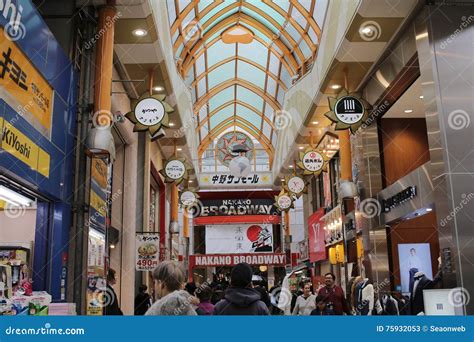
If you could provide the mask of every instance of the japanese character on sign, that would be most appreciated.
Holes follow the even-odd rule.
[[[26,84],[26,79],[27,75],[15,61],[11,57],[11,52],[13,51],[9,47],[7,51],[2,53],[3,61],[0,61],[0,67],[1,69],[0,74],[0,78],[4,78],[8,71],[10,79],[11,79],[21,88],[25,90],[29,90]]]

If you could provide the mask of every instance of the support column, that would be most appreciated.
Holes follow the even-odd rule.
[[[474,191],[472,186],[474,174],[474,104],[472,97],[474,90],[474,65],[472,61],[474,34],[474,7],[464,2],[462,6],[454,6],[455,2],[450,4],[438,3],[424,8],[416,22],[416,42],[420,63],[421,82],[423,92],[431,162],[430,173],[435,191],[435,202],[441,253],[443,264],[443,285],[448,288],[457,286],[464,288],[464,307],[468,315],[474,314],[474,300],[468,301],[469,293],[474,293],[474,274],[471,269],[474,262],[474,232],[472,228],[472,221],[474,209]]]
[[[94,100],[94,111],[95,115],[100,115],[97,122],[102,126],[110,126],[112,121],[111,108],[111,93],[112,81],[113,59],[114,29],[116,10],[114,6],[104,6],[99,9],[99,15],[97,32],[103,32],[97,41],[96,50]]]
[[[339,140],[339,144],[340,150],[339,148],[340,164],[341,171],[340,180],[343,181],[347,181],[352,182],[352,164],[350,134],[348,129],[338,132]]]

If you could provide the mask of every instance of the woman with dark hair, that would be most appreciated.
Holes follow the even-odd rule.
[[[139,292],[135,298],[134,313],[136,315],[144,315],[151,305],[151,297],[147,292],[147,286],[143,284],[139,286]]]
[[[205,283],[201,285],[196,289],[195,294],[199,300],[200,302],[195,312],[199,315],[213,315],[214,307],[215,306],[211,303],[212,291],[211,287],[206,283]]]
[[[116,272],[114,269],[110,268],[109,267],[107,275],[107,281],[106,290],[104,295],[105,301],[107,305],[103,307],[103,315],[123,315],[123,313],[119,306],[116,294],[112,286],[116,284],[116,280],[115,276]]]

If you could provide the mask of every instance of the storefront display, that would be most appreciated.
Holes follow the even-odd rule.
[[[416,244],[399,244],[398,247],[399,263],[401,279],[401,291],[405,294],[409,294],[413,292],[414,279],[416,272],[423,272],[429,279],[433,279],[430,249],[429,243],[418,243]]]
[[[253,225],[212,225],[206,226],[206,253],[209,254],[236,253],[248,253],[269,252],[273,252],[273,229],[272,225],[262,224],[261,225],[255,224]]]

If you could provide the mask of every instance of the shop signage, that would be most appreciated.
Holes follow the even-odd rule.
[[[273,252],[273,225],[269,224],[258,224],[248,225],[242,224],[236,225],[210,225],[206,226],[206,232],[205,237],[207,254],[233,253],[250,253]]]
[[[308,217],[308,226],[309,244],[308,248],[309,252],[309,262],[315,262],[327,259],[327,256],[325,242],[325,236],[323,216],[324,216],[324,209],[320,209]]]
[[[273,205],[273,201],[270,199],[229,199],[227,200],[205,200],[201,201],[200,216],[223,216],[246,215],[269,215],[278,213]]]
[[[295,195],[298,199],[302,194],[307,192],[307,188],[305,180],[303,178],[296,175],[293,175],[289,177],[285,177],[285,183],[283,187],[290,195]]]
[[[251,174],[246,177],[235,177],[234,175],[225,173],[205,173],[201,174],[199,179],[199,183],[201,187],[214,187],[216,184],[220,187],[243,187],[251,185],[254,186],[268,186],[272,185],[272,176],[270,172],[260,172],[258,173]]]
[[[243,254],[227,254],[205,255],[189,255],[189,262],[191,267],[203,267],[210,266],[215,267],[234,266],[240,263],[245,262],[251,265],[264,265],[285,266],[286,262],[285,254],[279,253],[250,254],[247,253]]]
[[[416,186],[410,186],[392,196],[388,198],[381,201],[382,207],[383,212],[387,213],[389,212],[396,207],[412,199],[416,196]]]
[[[291,195],[286,193],[283,189],[278,196],[275,196],[275,201],[274,205],[281,211],[288,211],[292,208],[294,207],[293,199]]]
[[[0,97],[6,101],[11,107],[17,110],[19,115],[23,117],[36,129],[42,134],[49,139],[51,138],[52,118],[53,96],[53,89],[32,64],[26,56],[12,40],[8,39],[4,29],[0,27]]]
[[[46,151],[42,149],[13,125],[0,117],[0,127],[1,137],[0,150],[4,150],[26,164],[32,169],[38,172],[45,177],[49,177],[50,167],[50,156]]]
[[[173,183],[180,184],[183,180],[188,178],[188,169],[185,158],[172,158],[167,160],[163,169],[159,171],[164,177],[166,183]]]
[[[303,151],[299,153],[299,160],[297,163],[298,167],[303,170],[303,175],[313,175],[317,176],[323,171],[327,171],[327,165],[329,160],[325,154],[321,151],[310,146]]]
[[[105,232],[106,226],[106,219],[108,215],[108,191],[107,187],[108,185],[109,169],[107,164],[104,160],[97,158],[92,158],[91,163],[89,205],[89,223],[91,227],[101,232]]]
[[[336,124],[335,130],[344,130],[349,128],[353,134],[367,119],[368,115],[368,110],[369,104],[364,100],[358,94],[350,93],[345,89],[343,89],[336,98],[330,97],[328,98],[330,111],[324,114],[333,122]]]
[[[163,127],[161,126],[169,127],[169,119],[168,114],[175,110],[165,101],[166,96],[162,95],[152,95],[144,94],[137,100],[132,103],[133,110],[125,115],[131,122],[135,124],[134,131],[144,131],[149,130],[152,137]]]
[[[135,267],[137,271],[151,271],[158,266],[159,258],[159,243],[160,239],[158,233],[148,233],[145,232],[141,233],[136,233],[136,240],[135,251],[136,256]]]
[[[180,194],[180,202],[181,206],[187,208],[187,207],[191,207],[197,204],[199,196],[194,192],[189,190],[186,190]]]

